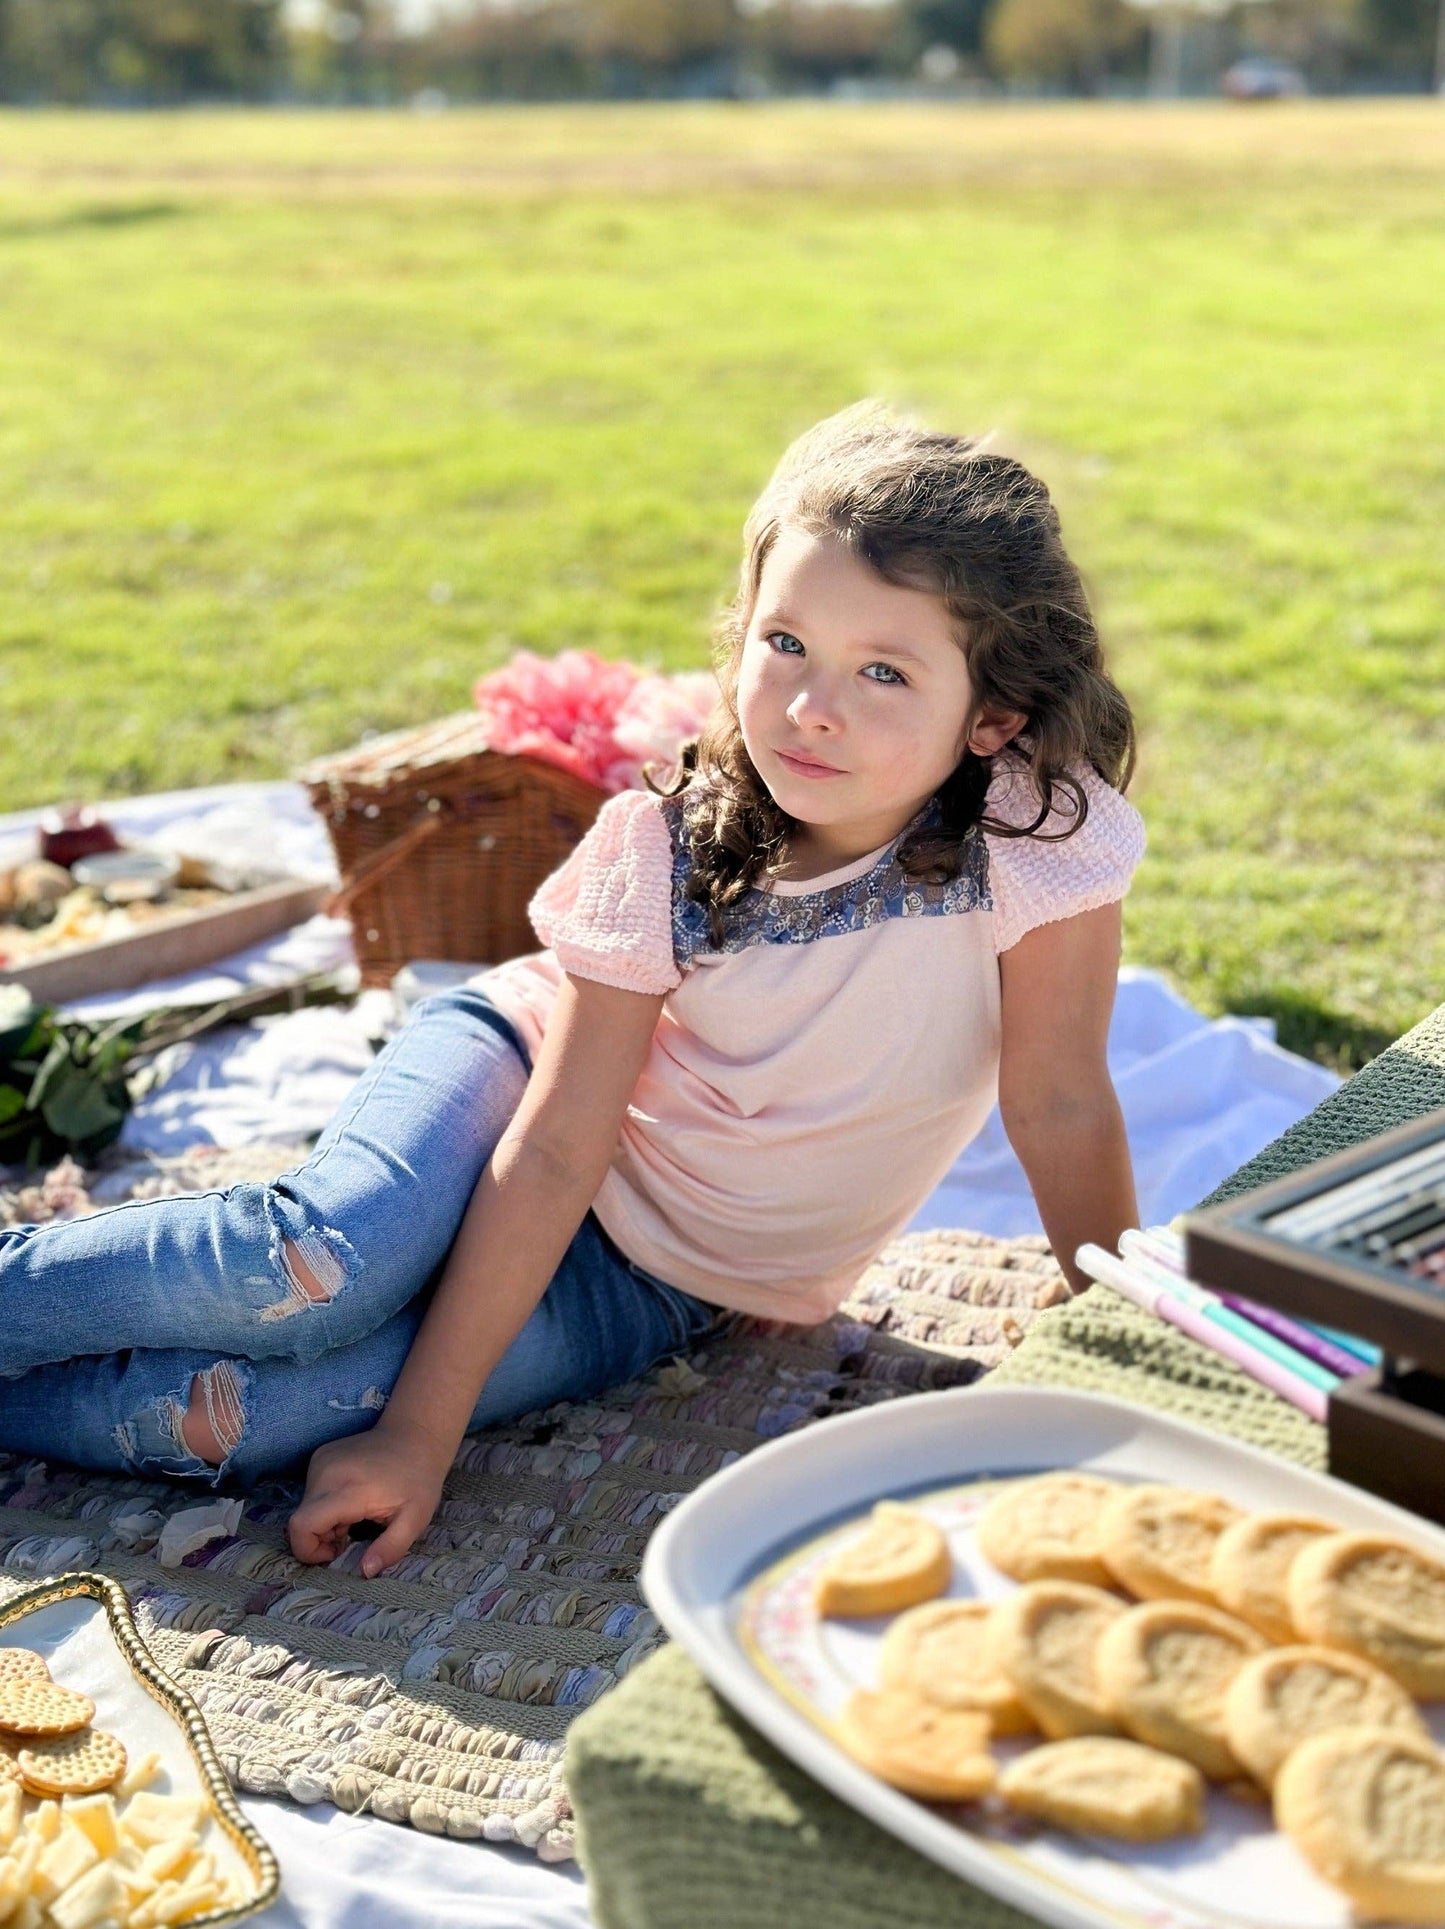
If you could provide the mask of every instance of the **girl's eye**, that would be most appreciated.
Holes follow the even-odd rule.
[[[779,654],[791,655],[804,653],[799,639],[787,632],[769,632],[763,639]],[[865,675],[872,670],[883,670],[887,675],[883,678],[868,678],[883,683],[885,687],[907,687],[907,679],[889,664],[876,663],[865,666]],[[788,644],[797,644],[796,652],[783,646]]]

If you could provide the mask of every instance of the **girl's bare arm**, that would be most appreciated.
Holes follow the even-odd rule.
[[[492,1154],[470,1201],[430,1307],[382,1416],[373,1429],[318,1449],[308,1467],[307,1494],[289,1523],[292,1549],[301,1561],[329,1560],[342,1550],[353,1521],[382,1520],[387,1529],[368,1551],[363,1570],[372,1574],[400,1557],[428,1522],[483,1385],[537,1305],[601,1184],[615,1148],[625,1109],[645,1061],[663,998],[564,976],[548,1021],[544,1043],[517,1112]]]
[[[1131,1162],[1122,1116],[1107,1066],[1107,1040],[1116,991],[1121,947],[1121,906],[1117,902],[1036,927],[1000,956],[1002,1036],[998,1100],[1006,1134],[1026,1173],[1056,1260],[1076,1290],[1089,1282],[1073,1261],[1078,1246],[1089,1241],[1116,1251],[1119,1233],[1140,1223]]]

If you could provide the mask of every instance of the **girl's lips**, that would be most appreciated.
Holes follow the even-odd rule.
[[[781,751],[774,752],[788,769],[802,776],[816,778],[828,777],[847,773],[825,765],[806,762]]]

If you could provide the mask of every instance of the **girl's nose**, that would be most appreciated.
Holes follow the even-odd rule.
[[[799,729],[839,728],[841,724],[840,713],[835,699],[821,682],[811,680],[795,692],[787,708],[787,717]]]

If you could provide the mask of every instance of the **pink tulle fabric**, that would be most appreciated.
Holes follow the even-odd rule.
[[[608,798],[583,841],[533,895],[527,913],[542,943],[550,947],[562,969],[619,988],[646,993],[666,993],[682,981],[674,960],[671,924],[672,841],[657,802],[651,793],[633,790]]]
[[[644,764],[675,765],[683,741],[703,729],[718,691],[710,671],[667,675],[642,671],[629,662],[605,660],[591,651],[566,650],[551,658],[526,650],[517,652],[506,666],[478,680],[473,693],[493,748],[504,753],[536,757],[612,793],[641,788]]]
[[[990,890],[994,901],[994,942],[996,953],[1008,950],[1032,929],[1123,898],[1146,846],[1145,825],[1136,807],[1083,763],[1070,769],[1088,797],[1088,816],[1080,830],[1060,842],[988,837]],[[1012,825],[1031,826],[1043,801],[1031,775],[1010,759],[1000,759],[990,780],[985,813]],[[1053,837],[1074,823],[1072,797],[1055,789],[1054,808],[1040,828]]]

